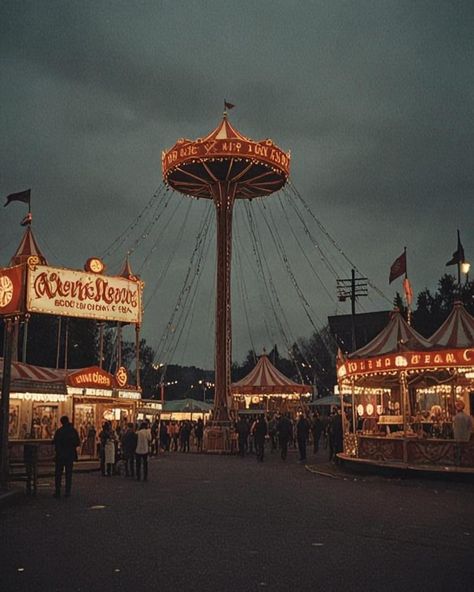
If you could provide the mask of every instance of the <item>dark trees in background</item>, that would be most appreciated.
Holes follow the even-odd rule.
[[[34,314],[29,317],[27,338],[26,361],[33,365],[55,368],[58,356],[58,330],[59,332],[59,368],[65,368],[65,355],[67,350],[67,368],[81,368],[98,364],[97,327],[96,322],[91,320],[68,318],[62,317],[61,324],[57,316]],[[24,324],[20,323],[18,339],[18,361],[22,359]],[[1,323],[1,334],[2,354],[3,356],[3,323]],[[67,348],[66,346],[66,334],[67,336]]]
[[[439,281],[437,290],[432,294],[427,288],[418,294],[417,302],[417,306],[412,315],[413,323],[414,328],[425,337],[430,337],[440,326],[446,319],[451,311],[456,300],[462,301],[470,314],[474,316],[474,282],[468,282],[463,284],[460,290],[455,278],[449,274],[445,274]]]

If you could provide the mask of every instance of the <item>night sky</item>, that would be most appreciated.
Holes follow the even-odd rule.
[[[164,361],[213,367],[214,225],[210,224],[200,283],[188,301],[189,313],[170,325],[171,341],[159,346],[180,294],[201,223],[212,205],[162,191],[161,153],[181,137],[203,137],[219,124],[225,99],[235,104],[229,120],[245,135],[258,140],[269,137],[292,154],[291,181],[313,213],[348,258],[386,295],[384,299],[371,287],[357,310],[387,310],[402,282],[387,285],[390,264],[408,247],[408,272],[416,293],[427,287],[433,290],[443,273],[457,270],[444,266],[456,248],[456,232],[459,228],[467,259],[474,259],[473,205],[474,185],[474,4],[470,1],[447,2],[419,1],[240,1],[3,0],[0,9],[0,174],[0,195],[32,187],[33,230],[50,264],[81,269],[88,256],[103,256],[109,273],[116,273],[129,250],[132,268],[146,281],[143,335]],[[322,327],[328,314],[349,312],[350,304],[337,302],[335,277],[349,277],[351,265],[308,213],[306,232],[289,200],[298,198],[288,193],[236,207],[234,228],[234,359],[240,362],[250,348],[286,347],[276,318],[284,319],[286,339],[309,336],[314,326]],[[7,265],[23,234],[19,223],[26,212],[25,204],[13,203],[1,211],[0,264]],[[283,314],[269,303],[252,249],[248,209],[254,221]],[[271,238],[278,235],[292,271],[290,275]]]

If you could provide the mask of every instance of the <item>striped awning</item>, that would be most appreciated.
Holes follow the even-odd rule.
[[[348,358],[367,358],[406,351],[422,351],[432,349],[432,342],[426,339],[408,324],[398,310],[394,310],[391,314],[390,320],[386,327],[371,341],[363,347],[350,354]]]
[[[294,382],[279,371],[270,361],[267,355],[261,355],[256,366],[247,376],[231,385],[231,393],[234,395],[271,395],[294,394],[311,394],[313,390],[311,386]]]
[[[460,348],[467,348],[474,347],[474,317],[467,312],[462,302],[457,301],[448,317],[438,330],[431,336],[429,340],[436,349],[445,348],[451,349]]]
[[[11,381],[31,381],[45,383],[43,382],[56,383],[65,383],[65,371],[26,364],[21,362],[13,361],[11,369]],[[3,377],[3,358],[0,358],[0,373]]]

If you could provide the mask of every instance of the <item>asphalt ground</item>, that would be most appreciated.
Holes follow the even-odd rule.
[[[389,479],[375,476],[361,477],[330,469],[323,456],[309,457],[311,464],[319,464],[324,475],[307,471],[291,451],[286,462],[267,452],[263,464],[252,456],[244,458],[198,454],[168,453],[150,461],[149,482],[138,482],[118,476],[106,478],[96,472],[75,474],[71,498],[53,499],[53,478],[42,479],[36,498],[23,498],[18,504],[0,508],[0,592],[33,592],[126,590],[169,591],[355,591],[450,591],[474,589],[474,487],[470,484],[435,481]]]

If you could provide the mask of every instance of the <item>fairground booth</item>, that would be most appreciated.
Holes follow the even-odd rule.
[[[139,407],[148,403],[141,400],[141,393],[136,387],[128,384],[127,376],[123,368],[115,376],[98,367],[93,367],[71,370],[51,369],[12,361],[8,430],[10,452],[13,458],[20,457],[24,443],[37,445],[40,459],[50,458],[52,454],[51,440],[59,424],[59,420],[62,415],[68,415],[79,433],[81,443],[78,453],[80,459],[91,459],[97,457],[98,435],[105,421],[110,421],[114,429],[119,431],[125,427],[127,423],[136,421]],[[3,360],[0,360],[0,368],[3,377]]]
[[[245,377],[231,385],[232,403],[232,408],[236,413],[281,412],[288,412],[294,415],[299,411],[306,411],[313,391],[311,386],[294,382],[283,374],[272,364],[267,355],[263,353],[259,359],[254,369]]]
[[[456,302],[448,318],[429,339],[425,339],[407,324],[400,312],[394,311],[386,328],[367,345],[338,361],[338,386],[341,397],[349,394],[352,404],[351,415],[345,417],[345,440],[343,457],[363,463],[419,469],[432,468],[445,471],[468,472],[474,469],[474,441],[455,441],[452,424],[457,401],[463,401],[467,415],[474,413],[474,317],[468,314],[461,302]]]
[[[29,224],[9,267],[0,269],[0,316],[4,323],[4,357],[2,362],[1,401],[0,414],[1,478],[3,483],[8,480],[8,449],[11,458],[23,454],[22,443],[36,443],[38,456],[51,454],[51,439],[62,415],[69,415],[78,429],[81,439],[81,456],[95,457],[97,435],[104,420],[109,420],[118,426],[135,419],[136,404],[141,398],[139,379],[139,331],[142,315],[142,300],[143,282],[131,274],[127,261],[121,274],[116,276],[105,275],[103,262],[97,258],[87,259],[83,270],[66,269],[48,265],[35,240]],[[32,314],[41,314],[97,320],[102,331],[103,321],[115,323],[118,329],[127,324],[135,325],[136,332],[136,384],[130,386],[127,370],[118,362],[116,374],[112,375],[99,366],[79,369],[54,369],[37,367],[26,363],[26,349],[28,320]],[[22,362],[18,362],[18,334],[23,331],[23,345]],[[103,335],[101,331],[98,358],[102,360]]]

